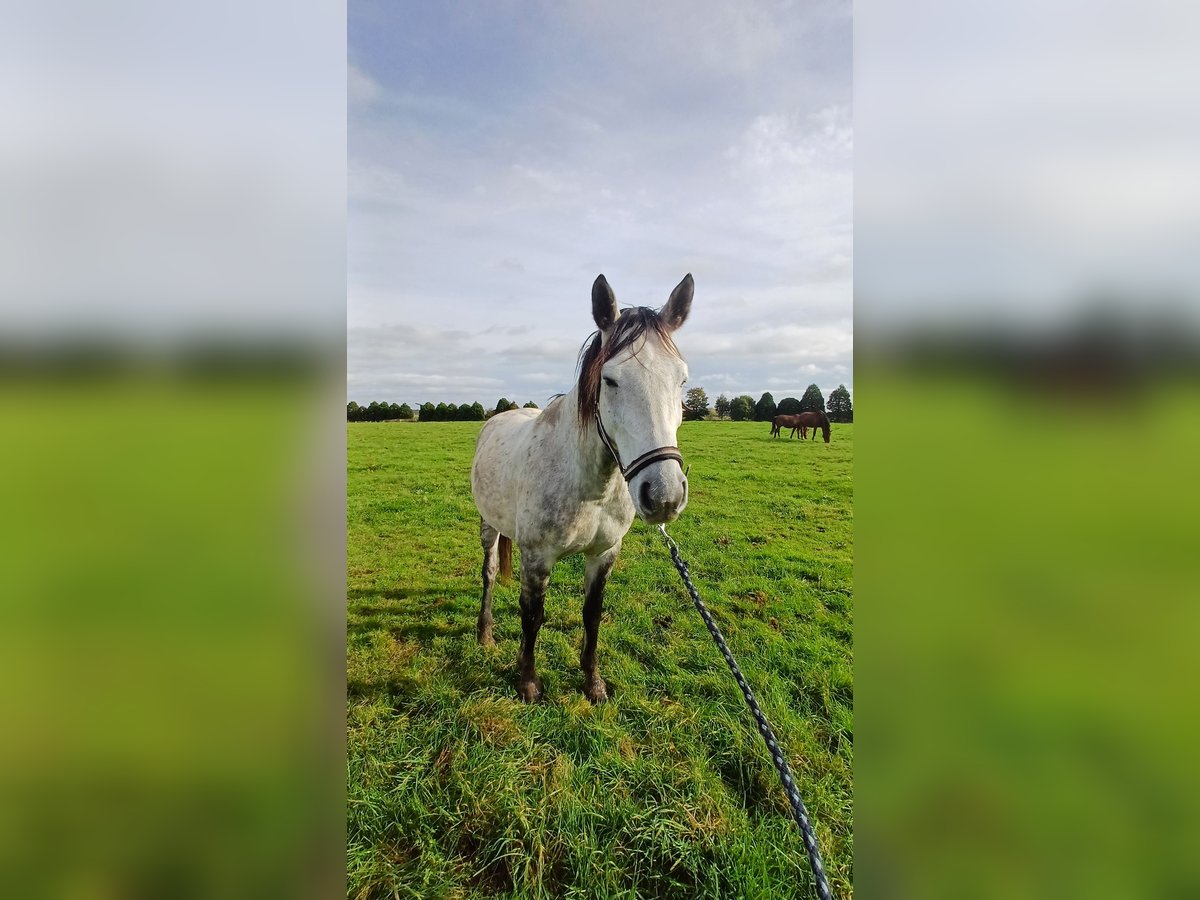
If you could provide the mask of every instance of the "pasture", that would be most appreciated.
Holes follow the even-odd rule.
[[[357,898],[426,897],[812,897],[811,874],[776,773],[733,679],[685,593],[658,533],[636,521],[608,585],[599,639],[600,668],[613,699],[595,708],[581,695],[583,557],[564,559],[553,571],[536,654],[546,697],[533,706],[518,702],[515,687],[519,623],[516,582],[498,585],[494,601],[496,649],[480,648],[474,635],[481,587],[478,518],[470,494],[470,463],[480,423],[355,423],[348,425],[348,744],[348,895]],[[670,530],[780,740],[815,824],[835,897],[852,897],[852,552],[853,546],[852,425],[834,424],[831,443],[769,438],[770,423],[684,423],[678,442],[690,465],[690,505]]]

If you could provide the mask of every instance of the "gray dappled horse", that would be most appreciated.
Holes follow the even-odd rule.
[[[690,273],[680,282],[661,311],[642,307],[619,309],[607,280],[600,274],[592,287],[592,315],[598,330],[581,352],[576,385],[543,409],[515,409],[493,416],[480,432],[472,468],[472,493],[481,518],[483,592],[477,634],[481,645],[493,645],[492,591],[497,574],[511,575],[512,540],[521,550],[520,585],[521,636],[518,691],[524,701],[538,700],[543,689],[535,671],[535,642],[544,618],[544,597],[551,569],[558,560],[577,553],[585,554],[584,639],[580,661],[584,675],[583,692],[593,704],[607,700],[607,686],[597,672],[596,649],[605,583],[636,513],[651,525],[675,521],[686,505],[689,492],[675,438],[682,419],[680,392],[688,370],[671,337],[689,314],[695,284]]]

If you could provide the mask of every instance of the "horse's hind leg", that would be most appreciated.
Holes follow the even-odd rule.
[[[535,648],[537,636],[544,619],[544,599],[549,577],[550,566],[532,554],[527,555],[522,550],[520,606],[522,629],[522,636],[518,660],[519,676],[518,691],[522,699],[529,703],[540,698],[542,691],[542,685],[535,673]]]
[[[583,609],[584,639],[580,660],[580,664],[584,674],[584,694],[593,704],[608,700],[606,684],[597,672],[596,654],[599,625],[603,610],[603,594],[608,576],[617,558],[619,546],[587,559],[585,583],[585,601]]]
[[[493,637],[492,594],[499,566],[499,558],[498,547],[500,535],[497,530],[481,520],[480,537],[484,557],[482,571],[483,590],[480,610],[477,626],[477,634],[479,643],[484,646],[494,646],[495,642]]]

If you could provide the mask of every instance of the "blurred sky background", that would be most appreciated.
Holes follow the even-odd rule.
[[[851,9],[849,3],[606,3],[393,4],[359,0],[349,5],[348,312],[348,398],[356,401],[494,403],[501,396],[538,402],[570,388],[577,351],[591,330],[590,286],[604,272],[622,305],[661,306],[684,274],[692,271],[697,285],[692,317],[678,339],[691,368],[690,382],[710,395],[772,392],[777,402],[816,382],[826,396],[841,383],[852,389],[852,218]]]
[[[902,4],[866,0],[855,5],[856,229],[855,309],[862,341],[905,330],[977,328],[992,323],[1024,328],[1030,335],[1069,326],[1098,311],[1115,316],[1122,327],[1154,317],[1195,327],[1200,268],[1195,239],[1200,230],[1200,118],[1190,113],[1196,103],[1195,50],[1200,10],[1195,4],[1102,2],[971,4],[926,0]]]
[[[335,51],[344,45],[344,12],[335,5],[321,5],[299,18],[285,4],[215,1],[203,4],[146,5],[127,0],[103,5],[59,0],[8,8],[0,43],[0,100],[7,120],[0,134],[0,341],[38,347],[70,337],[151,348],[215,337],[223,340],[320,342],[325,353],[342,354],[344,284],[344,64]]]

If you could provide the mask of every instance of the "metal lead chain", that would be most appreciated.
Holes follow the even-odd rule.
[[[790,769],[770,725],[740,670],[711,614],[701,599],[690,577],[687,565],[683,560],[675,543],[668,534],[664,525],[659,524],[659,529],[667,544],[673,561],[697,610],[700,614],[735,678],[758,725],[759,731],[772,757],[788,797],[794,817],[799,827],[814,877],[817,893],[821,900],[833,900],[817,844],[816,837],[805,806],[791,774]]]

